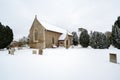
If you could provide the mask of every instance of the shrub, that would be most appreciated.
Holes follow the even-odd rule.
[[[88,47],[89,45],[89,35],[87,31],[88,30],[85,30],[81,32],[79,39],[79,41],[82,47]]]
[[[110,40],[105,36],[106,35],[100,32],[93,32],[92,34],[91,32],[90,41],[90,46],[95,49],[102,49],[109,48],[110,44]]]
[[[0,23],[0,49],[6,48],[12,41],[13,39],[13,34],[12,30],[9,26],[5,26]]]

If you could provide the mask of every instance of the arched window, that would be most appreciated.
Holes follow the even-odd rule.
[[[34,33],[34,41],[38,41],[38,30],[35,30]]]

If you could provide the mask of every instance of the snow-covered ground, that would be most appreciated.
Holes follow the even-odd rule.
[[[33,49],[30,49],[26,48],[22,50],[17,50],[15,51],[15,55],[10,55],[7,50],[0,51],[0,80],[120,80],[120,50],[117,49],[112,47],[109,49],[96,49],[88,48],[74,47],[76,48],[71,48],[67,49],[63,48],[45,49],[43,51],[43,55],[32,54]],[[115,53],[117,54],[117,58],[118,64],[113,63],[109,62],[109,53]]]

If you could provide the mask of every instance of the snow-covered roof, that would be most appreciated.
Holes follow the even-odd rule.
[[[66,30],[59,27],[57,27],[48,23],[44,22],[45,21],[41,21],[39,22],[37,18],[37,17],[34,18],[47,30],[60,33],[62,34],[59,38],[59,40],[65,40],[66,36],[67,35],[73,36],[72,35],[72,34]]]
[[[72,36],[72,34],[66,30],[62,28],[58,27],[55,26],[50,24],[43,21],[38,22],[47,30],[48,30],[60,33],[64,34],[69,33],[67,34]],[[37,20],[37,17],[34,18]]]
[[[66,36],[68,35],[72,36],[72,34],[66,30],[59,27],[57,27],[55,26],[42,21],[40,22],[45,28],[45,29],[56,32],[61,33],[63,34],[59,37],[59,40],[65,40]]]
[[[59,40],[65,40],[67,34],[63,33],[59,38]]]
[[[39,22],[43,25],[43,27],[46,29],[52,31],[61,33],[65,33],[67,31],[63,29],[62,28],[58,27],[55,26],[42,21]]]

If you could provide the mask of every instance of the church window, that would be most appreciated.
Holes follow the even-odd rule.
[[[34,33],[34,41],[37,42],[38,40],[38,30],[35,30]]]

